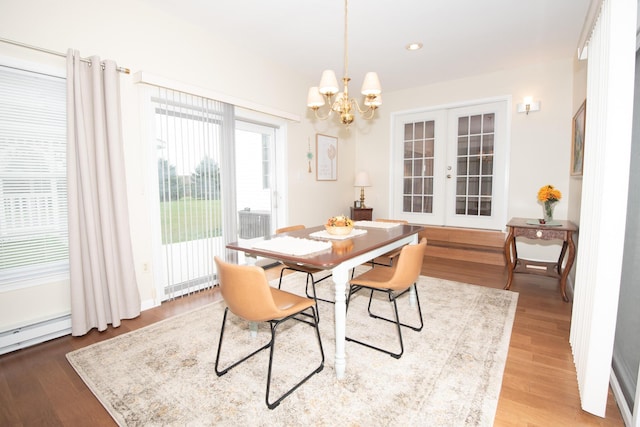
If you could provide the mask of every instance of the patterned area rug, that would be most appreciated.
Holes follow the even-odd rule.
[[[119,425],[124,426],[250,426],[333,425],[354,426],[423,425],[442,426],[492,426],[494,420],[517,302],[518,293],[425,277],[421,277],[417,285],[425,324],[421,333],[403,327],[404,355],[399,360],[351,342],[346,342],[347,366],[345,378],[337,381],[334,369],[333,304],[320,302],[320,325],[325,355],[325,368],[287,398],[274,410],[268,410],[264,402],[268,357],[268,351],[262,352],[220,377],[213,372],[224,303],[215,303],[67,354],[70,363]],[[312,327],[292,320],[282,325],[275,354],[272,393],[278,393],[319,364],[319,354]],[[396,349],[399,343],[393,325],[369,317],[366,312],[368,297],[363,291],[351,303],[347,318],[347,336],[367,340]],[[233,321],[225,333],[224,363],[269,341],[269,327],[261,324],[257,337],[250,337],[247,324],[230,315]],[[282,289],[303,293],[305,275],[297,273],[285,277]],[[398,303],[402,322],[414,322],[416,310],[404,296]],[[318,285],[319,296],[331,298],[332,284],[329,279]],[[374,300],[373,309],[381,314],[390,313],[387,299]]]

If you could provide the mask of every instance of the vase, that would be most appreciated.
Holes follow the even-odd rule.
[[[543,202],[543,216],[545,223],[548,223],[553,221],[553,211],[557,201],[547,201]]]

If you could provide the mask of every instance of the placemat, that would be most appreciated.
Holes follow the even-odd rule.
[[[363,221],[358,221],[354,222],[354,226],[362,227],[377,228],[387,229],[396,227],[402,225],[402,223],[390,222],[375,221],[361,220]]]
[[[283,236],[267,240],[261,241],[256,243],[251,247],[258,249],[289,255],[298,256],[304,256],[323,251],[332,247],[330,242],[314,240],[289,236]]]

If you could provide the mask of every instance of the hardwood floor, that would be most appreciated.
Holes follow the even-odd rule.
[[[562,302],[557,279],[530,275],[516,275],[511,290],[520,293],[495,421],[495,426],[624,426],[623,421],[613,396],[610,391],[605,419],[581,411],[575,370],[568,341],[571,315],[571,304]],[[188,297],[165,303],[160,307],[145,311],[138,318],[122,322],[121,327],[100,333],[95,330],[83,337],[64,337],[33,347],[0,356],[0,426],[112,426],[116,424],[67,362],[65,354],[76,349],[119,335],[219,299],[217,290],[207,290]],[[501,289],[507,278],[503,267],[431,258],[422,266],[425,275]],[[279,269],[272,269],[267,274],[272,278],[279,274]]]

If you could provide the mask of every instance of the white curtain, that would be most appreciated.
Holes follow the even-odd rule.
[[[114,61],[102,61],[97,57],[91,57],[90,62],[82,61],[78,51],[69,50],[67,57],[67,131],[68,135],[67,166],[69,241],[69,261],[71,296],[72,335],[83,335],[93,328],[103,331],[111,324],[115,327],[119,326],[122,320],[140,315],[140,298],[136,281],[130,237],[121,125],[119,75]]]

